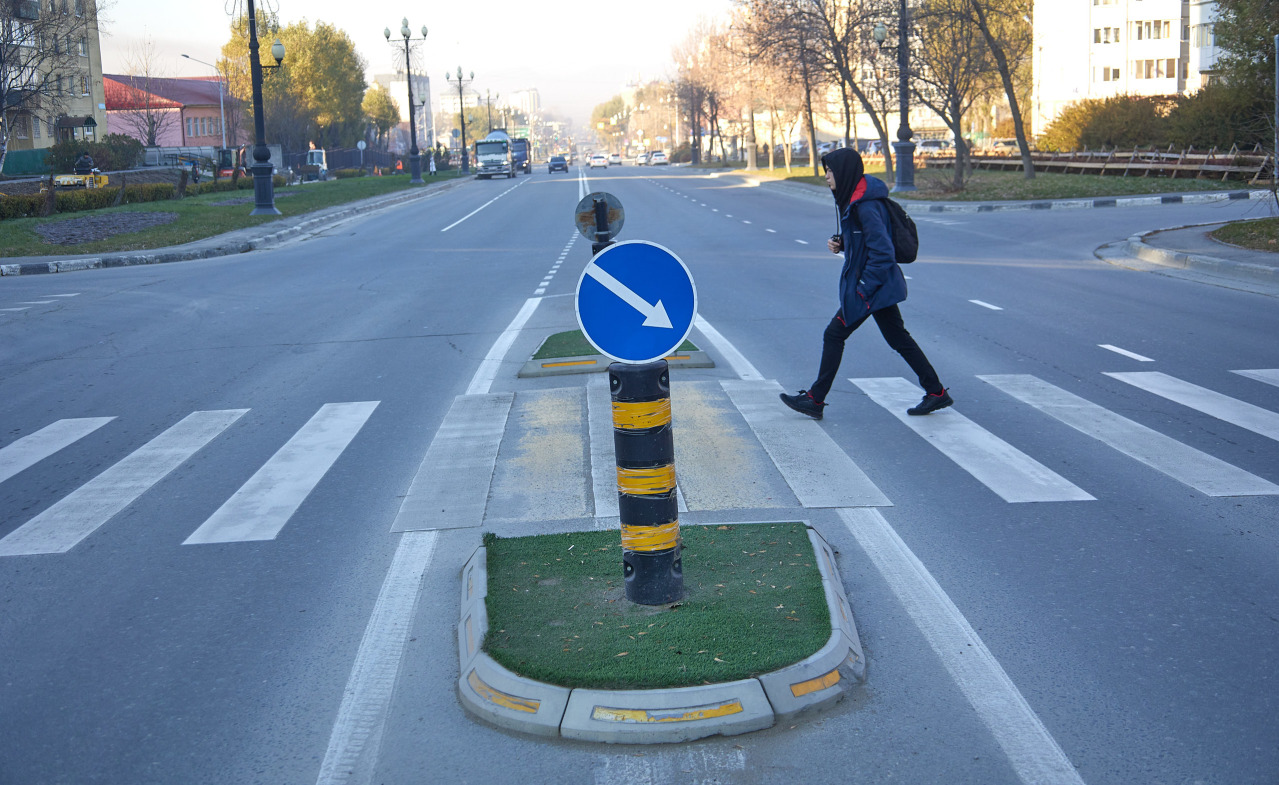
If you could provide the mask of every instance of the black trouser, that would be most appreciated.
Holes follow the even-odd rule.
[[[823,350],[817,379],[808,391],[816,402],[823,402],[835,379],[842,359],[845,343],[855,330],[865,322],[868,316],[872,315],[888,345],[903,357],[918,377],[920,386],[929,394],[938,395],[944,390],[935,371],[923,352],[905,327],[898,306],[892,305],[861,318],[850,324],[844,321],[841,310],[832,318],[823,335]]]

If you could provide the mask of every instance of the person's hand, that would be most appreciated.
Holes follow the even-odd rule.
[[[835,254],[842,252],[843,248],[843,244],[842,237],[833,234],[828,240],[827,245],[830,252]]]

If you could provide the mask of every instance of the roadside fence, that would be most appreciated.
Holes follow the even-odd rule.
[[[1095,174],[1099,176],[1182,177],[1246,181],[1251,185],[1270,182],[1274,178],[1275,156],[1258,145],[1251,150],[1241,151],[1236,145],[1223,152],[1214,147],[1208,150],[1196,150],[1192,147],[1178,151],[1171,146],[1166,150],[1153,149],[1111,150],[1056,152],[1032,152],[1031,156],[1036,172],[1083,174]],[[1020,154],[1015,152],[996,154],[984,153],[970,155],[970,163],[975,170],[1022,170]],[[921,159],[926,167],[946,168],[955,166],[954,155],[929,157]]]

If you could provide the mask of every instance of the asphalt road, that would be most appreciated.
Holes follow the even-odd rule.
[[[820,432],[859,466],[892,506],[837,508],[807,502],[759,447],[723,382],[775,380],[791,392],[813,381],[823,328],[834,311],[839,260],[823,249],[835,222],[833,204],[678,168],[626,168],[482,181],[351,221],[277,249],[206,261],[0,279],[0,783],[335,783],[339,782],[788,783],[900,782],[1273,783],[1279,776],[1279,573],[1279,386],[1279,311],[1272,296],[1114,267],[1095,258],[1095,248],[1147,229],[1233,218],[1259,208],[1251,203],[924,216],[904,319],[957,401],[949,412],[907,423],[896,387],[910,371],[869,325],[852,338]],[[721,337],[693,332],[718,367],[673,373],[686,523],[809,519],[835,546],[869,662],[868,682],[832,711],[760,733],[673,746],[628,748],[535,740],[473,722],[455,700],[458,572],[482,531],[445,520],[391,532],[424,456],[459,395],[514,393],[481,528],[507,534],[596,527],[584,415],[588,376],[518,379],[514,373],[545,334],[573,327],[572,294],[590,251],[570,220],[584,190],[613,192],[627,208],[622,239],[651,239],[680,255],[697,280],[700,314]],[[518,314],[528,317],[500,362],[484,362]],[[681,406],[695,436],[680,441]]]

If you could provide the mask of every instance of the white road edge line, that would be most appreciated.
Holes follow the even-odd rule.
[[[478,395],[487,394],[499,370],[507,352],[528,320],[541,302],[542,297],[534,297],[527,300],[519,312],[505,330],[501,333],[477,370],[466,391],[466,395]]]
[[[1099,347],[1119,354],[1141,362],[1155,362],[1152,359],[1109,344],[1098,344]]]
[[[1004,308],[987,303],[983,301],[974,299],[970,299],[969,302],[991,310],[1000,311]]]
[[[416,531],[403,533],[369,620],[347,683],[317,780],[317,785],[336,785],[350,782],[365,750],[371,750],[374,754],[363,767],[371,777],[377,749],[403,656],[404,646],[411,628],[423,579],[432,561],[438,536],[437,531]]]
[[[987,647],[933,577],[878,510],[871,508],[838,509],[840,517],[908,612],[935,653],[1007,756],[1020,781],[1029,785],[1083,785],[1083,781],[1069,759]]]
[[[750,381],[762,381],[763,377],[760,373],[730,342],[699,314],[694,318],[694,325],[702,334],[724,357],[741,380]]]

